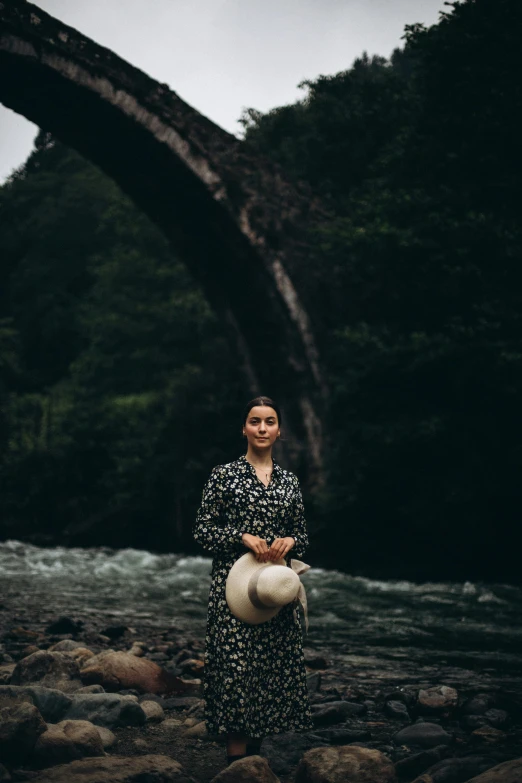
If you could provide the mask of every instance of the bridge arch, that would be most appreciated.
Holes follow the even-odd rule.
[[[0,102],[47,130],[105,171],[163,231],[201,286],[207,298],[227,326],[252,394],[264,393],[279,398],[295,446],[284,456],[288,464],[306,469],[310,486],[323,483],[324,419],[328,395],[311,320],[291,277],[297,278],[302,250],[298,239],[306,226],[320,215],[320,208],[307,190],[288,183],[279,169],[268,161],[251,156],[242,142],[194,110],[166,85],[158,83],[133,66],[25,0],[0,0]]]

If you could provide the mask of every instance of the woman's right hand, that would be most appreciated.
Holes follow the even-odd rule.
[[[266,540],[254,535],[243,533],[242,538],[243,544],[247,547],[252,550],[255,555],[258,562],[267,562],[269,549]]]

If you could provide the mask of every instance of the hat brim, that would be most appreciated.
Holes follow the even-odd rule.
[[[253,574],[260,569],[274,565],[287,566],[284,558],[265,563],[257,561],[253,552],[247,552],[234,563],[227,577],[225,592],[227,602],[230,610],[236,618],[253,625],[260,624],[273,618],[283,607],[279,606],[272,608],[258,608],[249,599],[248,592],[245,588]]]

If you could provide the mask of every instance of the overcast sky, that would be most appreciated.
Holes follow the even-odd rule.
[[[37,5],[119,55],[161,82],[165,82],[186,101],[228,131],[240,135],[238,120],[244,107],[253,107],[262,111],[293,102],[305,94],[296,87],[301,80],[346,70],[363,51],[389,57],[394,48],[403,45],[404,25],[419,22],[430,25],[439,21],[439,11],[445,10],[443,0],[147,0],[41,0]],[[24,118],[0,106],[0,181],[25,160],[30,151],[37,128]]]

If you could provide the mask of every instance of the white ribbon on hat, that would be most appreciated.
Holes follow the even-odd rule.
[[[307,600],[305,587],[300,579],[300,585],[298,594],[296,598],[301,604],[303,611],[305,622],[305,627],[307,633],[308,631],[309,623],[308,623]],[[290,561],[290,566],[297,575],[301,575],[311,568],[311,566],[297,559],[291,558]],[[296,607],[294,607],[294,618],[297,618]]]

